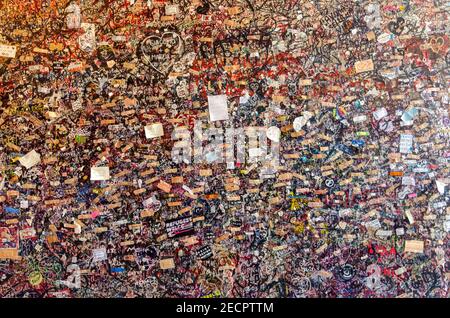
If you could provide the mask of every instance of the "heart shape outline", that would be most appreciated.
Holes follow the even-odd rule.
[[[159,73],[163,75],[167,75],[169,73],[173,66],[177,57],[181,57],[183,53],[184,49],[184,44],[182,39],[180,35],[172,31],[168,31],[161,34],[162,35],[153,34],[147,37],[140,43],[138,53],[143,63],[149,66]],[[161,47],[165,46],[164,41],[170,41],[170,38],[178,40],[175,46],[170,46],[172,52],[164,53],[170,55],[169,59],[159,65],[166,65],[162,68],[154,63],[151,56],[163,55],[163,52],[154,52],[157,47],[161,51]]]
[[[405,22],[403,18],[399,17],[396,21],[392,21],[388,23],[388,28],[390,32],[398,36],[404,31],[405,26]]]

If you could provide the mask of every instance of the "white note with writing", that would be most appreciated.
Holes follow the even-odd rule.
[[[106,248],[97,248],[92,251],[93,262],[95,262],[102,261],[107,259],[107,255]]]
[[[15,46],[0,44],[0,57],[13,58],[15,58],[17,49],[17,47]]]
[[[165,14],[169,16],[172,15],[177,15],[179,13],[179,9],[178,5],[174,4],[176,5],[166,5],[165,8]]]
[[[214,121],[227,120],[229,119],[228,114],[227,100],[227,96],[225,95],[216,95],[214,96],[208,96],[208,102],[210,121]]]
[[[409,186],[415,186],[415,181],[414,177],[408,176],[403,176],[402,179],[402,185]]]
[[[412,152],[413,136],[413,135],[402,134],[400,138],[400,153],[410,153]]]
[[[376,121],[377,119],[377,121],[387,116],[388,114],[387,110],[385,110],[387,109],[383,107],[378,109],[377,109],[373,114],[374,117]]]
[[[109,167],[91,167],[91,176],[90,180],[93,181],[100,181],[109,180],[110,178],[110,176]]]
[[[150,139],[160,137],[164,135],[163,127],[161,123],[157,123],[151,125],[145,126],[145,135],[147,139]]]
[[[31,151],[27,153],[27,154],[19,159],[19,161],[24,167],[28,169],[38,164],[41,160],[40,154],[38,153],[34,150]]]

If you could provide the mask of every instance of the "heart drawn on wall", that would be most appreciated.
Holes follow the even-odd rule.
[[[405,27],[405,21],[402,17],[398,17],[396,22],[393,21],[389,22],[388,27],[389,30],[394,34],[398,36],[402,33]]]
[[[170,71],[174,63],[180,59],[183,52],[183,42],[179,34],[169,31],[171,32],[165,32],[160,35],[158,34],[151,35],[145,38],[140,44],[137,53],[143,63],[153,68],[154,70],[163,75],[167,75]]]

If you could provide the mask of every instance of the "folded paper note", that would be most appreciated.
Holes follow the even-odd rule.
[[[24,167],[28,169],[38,164],[41,160],[40,154],[38,153],[34,150],[32,150],[24,156],[19,159],[19,161]]]

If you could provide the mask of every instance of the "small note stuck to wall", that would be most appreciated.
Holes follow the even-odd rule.
[[[110,178],[110,174],[109,167],[91,167],[91,181],[102,181],[109,180]]]
[[[214,96],[208,96],[208,102],[210,121],[214,121],[227,120],[229,119],[228,113],[227,100],[227,96],[225,95],[216,95]]]
[[[38,153],[34,150],[32,150],[18,160],[26,169],[28,169],[38,164],[41,160],[40,154]]]
[[[99,248],[92,250],[92,261],[95,262],[103,261],[107,259],[107,253],[106,248]]]
[[[145,126],[145,135],[147,139],[157,138],[163,136],[164,134],[163,127],[161,123],[157,123],[151,125]]]
[[[173,15],[177,15],[179,13],[179,9],[178,5],[174,4],[176,5],[166,5],[165,8],[165,14],[168,16]]]
[[[160,260],[160,268],[163,269],[170,269],[175,268],[175,264],[173,259],[171,258],[167,258],[169,259],[164,259]]]
[[[13,58],[17,57],[16,56],[17,47],[15,46],[0,44],[0,57]]]
[[[374,69],[374,65],[372,60],[370,59],[366,60],[364,60],[356,62],[355,65],[355,72],[358,73],[373,71]]]
[[[405,247],[404,251],[406,252],[417,253],[423,253],[424,247],[424,242],[422,241],[412,240],[408,240],[406,241],[405,242]]]

